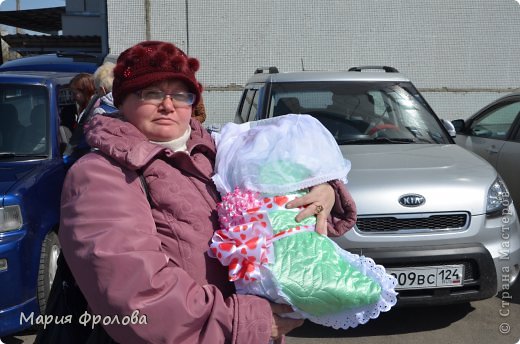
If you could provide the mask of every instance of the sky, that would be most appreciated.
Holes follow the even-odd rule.
[[[25,9],[32,9],[41,8],[54,7],[65,6],[65,0],[19,0],[20,5],[20,9],[24,10]],[[0,0],[0,10],[7,11],[16,10],[16,0]]]

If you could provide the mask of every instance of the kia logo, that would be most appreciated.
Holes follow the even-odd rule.
[[[406,207],[416,207],[420,206],[424,204],[426,200],[425,200],[424,196],[417,194],[407,194],[400,197],[399,198],[399,204]]]

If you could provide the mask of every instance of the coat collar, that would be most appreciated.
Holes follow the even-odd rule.
[[[162,154],[166,156],[175,159],[177,155],[181,154],[187,157],[185,152],[174,152],[162,146],[149,142],[147,138],[133,125],[119,118],[97,115],[85,127],[85,134],[87,141],[91,147],[99,149],[103,153],[109,156],[127,168],[134,170],[140,169],[147,165],[152,159]],[[196,120],[192,119],[190,125],[192,130],[187,145],[188,152],[191,156],[198,152],[206,155],[213,160],[216,154],[216,150],[210,135]]]

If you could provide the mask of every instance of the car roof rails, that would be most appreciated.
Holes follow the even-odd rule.
[[[270,67],[261,67],[256,69],[254,73],[255,74],[260,74],[266,72],[264,71],[268,71],[269,74],[274,74],[279,73],[279,71],[277,67],[272,66]]]
[[[349,71],[362,72],[360,71],[367,70],[383,70],[388,73],[398,73],[400,72],[396,69],[392,67],[388,66],[362,66],[358,67],[353,67],[348,70]]]
[[[101,61],[102,63],[102,57],[100,54],[78,51],[57,51],[55,56],[60,57],[71,58],[75,61],[82,62],[94,62],[100,64]]]
[[[97,54],[79,51],[57,51],[56,54],[57,56],[64,57],[85,56],[88,57],[95,57],[99,56]]]

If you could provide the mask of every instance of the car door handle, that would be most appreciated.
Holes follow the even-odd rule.
[[[495,154],[499,152],[499,150],[494,146],[490,147],[485,150],[487,151],[491,154]]]

